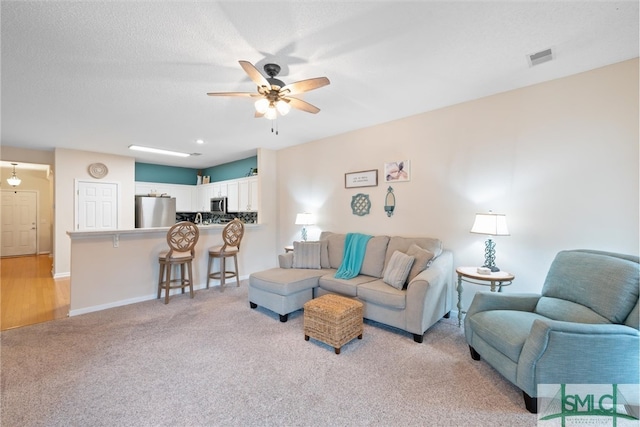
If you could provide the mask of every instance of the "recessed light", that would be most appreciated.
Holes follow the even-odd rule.
[[[168,155],[180,157],[188,157],[192,154],[179,152],[168,150],[160,149],[149,147],[134,145],[130,145],[128,148],[131,150],[140,151],[158,154]]]
[[[197,139],[196,142],[198,144],[204,144],[204,140],[202,139]]]

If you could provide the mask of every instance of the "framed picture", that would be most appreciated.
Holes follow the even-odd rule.
[[[376,170],[368,170],[366,171],[361,171],[355,172],[345,173],[345,188],[367,187],[376,186],[378,185],[377,179],[378,171]]]
[[[384,164],[384,182],[397,182],[410,181],[410,160],[399,160],[401,161],[390,162]]]

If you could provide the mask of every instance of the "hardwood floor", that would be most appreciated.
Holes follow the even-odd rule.
[[[70,278],[55,280],[51,276],[52,260],[48,255],[38,255],[36,256],[8,257],[0,259],[0,330],[4,330],[48,321],[68,316],[70,304]]]

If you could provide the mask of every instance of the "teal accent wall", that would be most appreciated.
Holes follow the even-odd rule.
[[[168,166],[143,163],[135,163],[135,181],[144,182],[152,182],[173,184],[196,185],[198,169]],[[257,168],[257,156],[248,158],[204,169],[202,171],[203,176],[210,176],[210,181],[213,182],[241,178],[247,176],[252,168]]]
[[[253,156],[248,158],[220,165],[204,169],[202,173],[203,176],[210,176],[210,181],[214,182],[240,178],[248,176],[249,173],[252,168],[257,168],[257,156]]]
[[[196,185],[197,179],[197,169],[142,163],[135,163],[135,181],[164,183],[175,184]]]

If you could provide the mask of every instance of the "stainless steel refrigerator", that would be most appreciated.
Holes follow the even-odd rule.
[[[167,227],[176,224],[176,199],[169,197],[161,197],[135,196],[135,228]]]

